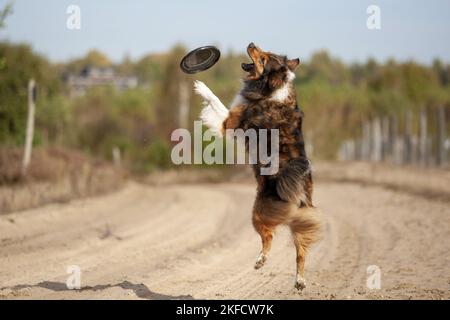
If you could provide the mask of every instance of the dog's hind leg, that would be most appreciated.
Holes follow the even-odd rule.
[[[270,251],[275,227],[266,225],[260,218],[257,214],[254,213],[252,221],[255,229],[259,234],[261,238],[262,242],[262,247],[261,251],[256,260],[254,268],[257,269],[261,268],[265,263],[267,259],[269,251]]]
[[[306,253],[311,244],[317,240],[320,226],[319,214],[315,208],[308,207],[298,209],[298,212],[289,224],[293,237],[296,250],[296,254],[297,272],[295,282],[295,287],[299,290],[306,288],[306,281],[304,275]]]
[[[293,234],[294,242],[296,249],[296,256],[297,270],[295,282],[295,288],[299,290],[303,290],[306,286],[306,281],[304,277],[304,270],[306,251],[307,248],[302,244],[301,234],[292,230]],[[290,227],[293,229],[295,228]]]

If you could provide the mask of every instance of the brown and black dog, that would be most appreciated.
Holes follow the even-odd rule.
[[[312,204],[312,191],[313,187],[310,163],[306,154],[302,131],[303,113],[298,106],[293,85],[294,73],[299,64],[299,59],[290,60],[283,56],[263,51],[251,42],[246,49],[253,63],[243,63],[242,68],[247,74],[243,81],[243,86],[229,110],[228,110],[204,83],[198,81],[194,83],[195,91],[204,98],[205,106],[201,114],[202,122],[220,137],[229,129],[279,129],[279,171],[271,175],[260,175],[261,162],[252,165],[257,181],[257,194],[253,209],[252,222],[262,241],[262,249],[256,261],[255,268],[258,269],[264,265],[270,249],[275,228],[281,224],[288,225],[291,229],[296,249],[297,272],[295,286],[299,290],[305,288],[304,267],[306,253],[311,244],[317,240],[320,227],[319,213]]]

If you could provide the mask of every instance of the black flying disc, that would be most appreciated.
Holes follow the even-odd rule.
[[[182,60],[180,64],[180,67],[185,73],[192,74],[209,69],[211,67],[219,60],[220,56],[220,51],[216,47],[212,46],[205,46],[196,49],[188,53]]]

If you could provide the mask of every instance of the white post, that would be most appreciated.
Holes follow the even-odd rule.
[[[406,113],[405,120],[405,124],[404,145],[404,163],[408,164],[412,163],[412,113],[409,109]]]
[[[25,176],[31,159],[32,145],[33,141],[34,127],[35,103],[36,95],[35,86],[35,82],[32,78],[28,84],[28,114],[26,131],[25,144],[24,155],[22,165],[22,175]]]
[[[381,155],[381,161],[386,162],[389,156],[390,150],[389,132],[390,128],[389,123],[390,125],[389,119],[388,117],[384,117],[381,121],[382,140]]]
[[[428,144],[427,125],[427,115],[424,109],[420,112],[419,129],[419,161],[420,165],[425,166],[427,165],[428,161],[428,156],[427,158],[428,153],[427,142]]]
[[[403,160],[403,140],[399,135],[399,130],[398,117],[399,116],[395,115],[392,118],[391,128],[390,135],[390,143],[392,146],[392,163],[397,164],[402,164]]]
[[[121,153],[120,149],[116,146],[114,148],[113,146],[112,152],[113,158],[113,162],[116,167],[120,167],[121,165]]]
[[[379,118],[375,118],[372,122],[372,128],[371,132],[372,136],[372,140],[371,147],[372,147],[371,154],[371,161],[374,162],[380,162],[382,158],[382,134],[381,123]]]
[[[371,133],[370,122],[367,122],[363,124],[362,131],[362,144],[361,149],[362,159],[360,160],[366,161],[370,160],[371,144]]]

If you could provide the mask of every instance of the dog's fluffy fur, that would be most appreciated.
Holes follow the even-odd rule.
[[[306,251],[317,238],[320,227],[319,213],[312,204],[312,176],[310,164],[305,151],[302,129],[303,113],[298,106],[293,85],[294,72],[299,64],[298,58],[290,60],[283,56],[263,51],[252,43],[246,49],[253,63],[243,63],[242,67],[247,73],[240,91],[229,110],[219,100],[206,85],[198,81],[194,83],[195,91],[203,98],[205,106],[201,113],[201,120],[217,135],[222,136],[227,129],[279,129],[279,171],[272,175],[260,175],[261,163],[256,163],[253,167],[258,185],[256,198],[253,209],[253,225],[262,238],[262,249],[256,261],[255,268],[258,269],[263,266],[267,258],[276,226],[286,224],[291,228],[297,255],[297,272],[295,287],[300,290],[305,287],[304,268]]]

